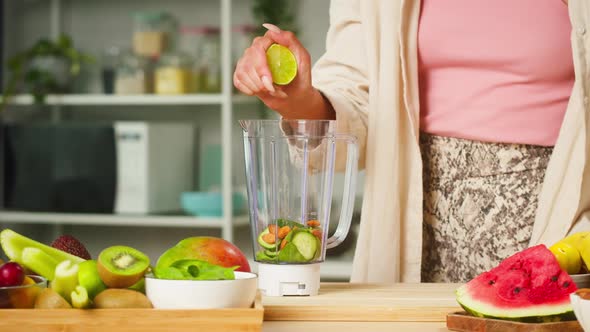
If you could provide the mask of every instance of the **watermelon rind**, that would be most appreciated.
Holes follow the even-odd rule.
[[[465,284],[456,290],[457,300],[464,310],[470,314],[477,317],[489,318],[532,323],[541,323],[567,321],[576,319],[573,309],[570,302],[561,304],[541,305],[536,305],[530,308],[522,308],[506,310],[507,309],[498,308],[474,299],[469,295]]]

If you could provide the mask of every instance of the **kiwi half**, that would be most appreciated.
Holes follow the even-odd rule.
[[[150,262],[148,256],[136,249],[125,246],[113,246],[103,250],[98,257],[97,266],[98,273],[104,284],[110,288],[126,288],[131,286],[138,282],[143,277],[145,272],[148,268]]]

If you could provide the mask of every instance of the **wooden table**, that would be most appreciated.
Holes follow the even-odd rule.
[[[262,301],[265,311],[264,316],[263,331],[295,332],[336,331],[340,332],[351,331],[402,331],[411,332],[446,331],[446,314],[461,310],[455,299],[454,291],[460,285],[454,284],[415,284],[369,285],[342,283],[322,283],[319,296],[307,297],[263,297]]]

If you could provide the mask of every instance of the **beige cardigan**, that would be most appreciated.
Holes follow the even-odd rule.
[[[355,134],[359,138],[360,152],[360,167],[366,167],[366,178],[360,231],[353,266],[352,282],[419,282],[420,276],[422,241],[422,185],[421,160],[418,143],[419,111],[417,60],[417,30],[421,0],[332,0],[330,10],[330,27],[327,38],[327,50],[313,70],[314,85],[330,100],[336,111],[339,130]],[[569,0],[569,11],[573,28],[571,35],[576,79],[567,111],[545,178],[530,245],[538,243],[552,244],[573,230],[590,229],[590,168],[586,164],[589,145],[588,133],[590,129],[588,107],[590,68],[590,2],[586,0]]]

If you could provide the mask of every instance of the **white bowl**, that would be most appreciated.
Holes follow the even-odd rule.
[[[576,285],[578,289],[585,288],[590,288],[590,274],[572,274],[574,275],[570,275],[570,276]]]
[[[251,307],[255,299],[257,288],[257,275],[252,273],[235,271],[235,280],[173,280],[157,279],[152,276],[146,276],[146,294],[155,308],[164,309],[203,309],[226,308],[246,308]]]
[[[590,300],[586,300],[582,298],[578,295],[573,292],[570,296],[571,303],[575,314],[577,319],[585,332],[590,332]]]

